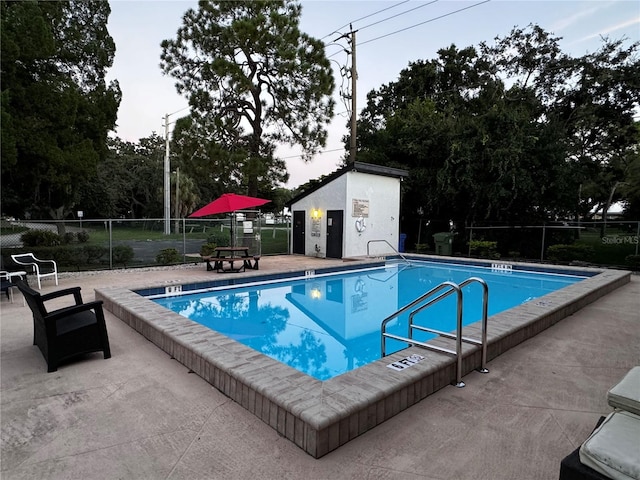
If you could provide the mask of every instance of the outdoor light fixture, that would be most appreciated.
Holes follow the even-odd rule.
[[[312,212],[312,218],[315,220],[317,220],[321,218],[321,213],[319,209],[313,209]]]

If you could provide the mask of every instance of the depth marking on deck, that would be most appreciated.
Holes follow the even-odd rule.
[[[387,365],[387,367],[397,371],[403,370],[416,364],[423,360],[424,358],[422,355],[414,354],[397,361]]]

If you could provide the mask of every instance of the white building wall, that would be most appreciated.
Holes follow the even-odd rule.
[[[323,186],[311,194],[292,205],[291,212],[301,210],[305,211],[305,255],[310,256],[326,257],[326,242],[327,230],[326,226],[327,218],[326,214],[327,210],[344,210],[346,194],[346,186],[347,180],[346,175],[342,175],[333,181]],[[319,230],[314,229],[314,222],[312,216],[313,210],[318,210],[320,214],[319,225]]]
[[[344,238],[345,242],[343,250],[344,257],[367,255],[367,243],[372,240],[386,240],[394,249],[398,250],[399,234],[400,188],[400,179],[396,178],[365,173],[355,172],[349,172],[345,175],[350,179],[347,183],[344,229]],[[366,228],[360,233],[356,228],[357,215],[353,211],[353,200],[363,200],[369,202],[369,216],[365,220]],[[383,242],[370,243],[370,254],[393,253],[391,247]]]
[[[385,240],[397,250],[399,239],[400,179],[355,171],[344,174],[290,206],[292,212],[301,210],[305,212],[305,255],[312,256],[326,257],[327,225],[327,210],[343,210],[343,257],[362,256],[367,254],[367,242],[371,240]],[[356,220],[358,216],[354,210],[353,203],[355,199],[361,205],[368,205],[368,217],[363,218],[366,228],[360,233],[356,228]],[[388,254],[394,251],[382,241],[370,245],[370,254]],[[320,212],[320,221],[314,225],[312,214],[315,209]]]

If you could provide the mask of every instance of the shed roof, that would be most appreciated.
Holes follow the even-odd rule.
[[[286,203],[287,208],[306,197],[341,176],[349,172],[359,172],[383,176],[393,177],[401,179],[409,175],[407,170],[372,164],[360,162],[356,161],[345,166],[328,175],[316,184],[310,187]]]

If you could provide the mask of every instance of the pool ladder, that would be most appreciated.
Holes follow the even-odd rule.
[[[389,338],[408,343],[411,346],[418,346],[423,348],[456,356],[456,387],[462,387],[466,386],[462,379],[462,342],[481,346],[481,366],[479,370],[482,374],[490,371],[486,368],[487,354],[487,323],[488,301],[488,287],[485,281],[477,277],[471,277],[459,284],[449,281],[444,282],[419,297],[383,320],[381,326],[381,347],[382,357],[386,357],[386,339]],[[456,320],[457,324],[456,333],[454,334],[414,324],[415,316],[430,306],[455,293],[457,298]],[[462,336],[462,318],[463,296],[462,290],[465,286],[475,282],[480,283],[483,289],[482,327],[480,340]],[[456,346],[455,351],[450,349],[412,339],[414,330],[418,330],[436,334],[443,337],[456,340]],[[411,309],[413,309],[409,314],[408,338],[386,332],[386,327],[389,322]],[[435,298],[429,298],[439,293]]]
[[[369,240],[367,243],[367,257],[371,257],[370,250],[370,245],[373,243],[384,243],[388,245],[393,251],[397,255],[403,259],[405,263],[410,265],[410,261],[401,253],[395,248],[386,240],[382,239],[378,240]]]

